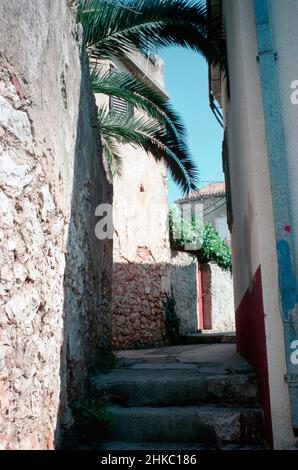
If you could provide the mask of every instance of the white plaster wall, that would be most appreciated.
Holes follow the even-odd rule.
[[[134,64],[136,64],[139,70],[138,74],[139,78],[145,80],[149,83],[153,83],[157,88],[161,90],[166,94],[165,87],[165,65],[163,60],[160,56],[153,54],[146,56],[138,52],[133,52],[130,57]]]
[[[163,162],[158,162],[151,156],[127,144],[122,147],[123,161],[123,168],[121,176],[114,179],[114,226],[116,235],[114,253],[114,261],[128,260],[132,262],[136,259],[138,247],[148,247],[156,263],[169,263],[170,257],[168,227],[167,173]]]
[[[230,243],[231,236],[228,228],[227,219],[227,211],[226,202],[223,196],[214,198],[212,197],[204,199],[204,222],[210,222],[211,224],[218,233],[221,239],[227,241],[225,242]]]
[[[274,442],[275,448],[286,448],[294,444],[294,439],[291,424],[288,389],[283,379],[285,371],[284,337],[278,302],[278,285],[274,230],[265,133],[258,63],[256,59],[257,53],[255,22],[253,0],[224,0],[224,9],[228,34],[228,49],[231,86],[231,100],[224,99],[225,119],[228,126],[228,139],[230,158],[230,166],[234,223],[232,238],[233,244],[233,262],[235,301],[236,310],[246,290],[250,288],[250,282],[258,266],[262,267],[262,281],[269,376]],[[286,2],[283,1],[279,8],[284,9]]]
[[[172,251],[171,256],[171,283],[176,303],[176,312],[181,321],[180,326],[180,334],[195,333],[199,329],[198,316],[198,262],[196,257],[188,253]]]
[[[233,289],[233,281],[231,273],[222,269],[215,263],[207,263],[202,265],[202,281],[203,299],[204,321],[204,328],[219,332],[228,332],[235,331],[235,315]],[[205,324],[205,318],[206,320],[206,327]]]

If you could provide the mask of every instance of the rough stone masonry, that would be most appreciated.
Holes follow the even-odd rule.
[[[87,362],[100,347],[108,345],[110,338],[110,294],[112,263],[112,240],[100,241],[94,236],[95,207],[102,202],[111,203],[112,190],[100,157],[100,141],[96,124],[96,108],[90,89],[87,60],[81,49],[81,29],[64,0],[2,0],[0,4],[0,42],[1,46],[0,65],[0,361],[0,449],[50,449],[59,444],[63,430],[71,426],[72,417],[69,405],[83,390]]]

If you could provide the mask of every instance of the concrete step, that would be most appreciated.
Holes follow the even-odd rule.
[[[221,442],[228,443],[253,444],[261,442],[263,438],[263,413],[258,406],[250,406],[238,408],[232,407],[203,406],[171,407],[156,408],[152,407],[138,407],[132,408],[114,405],[107,406],[112,418],[111,429],[111,440],[116,441],[131,442],[190,443],[212,444]]]
[[[110,441],[102,441],[100,444],[96,443],[81,448],[80,450],[93,450],[97,451],[102,450],[119,451],[117,450],[136,451],[142,451],[146,450],[155,451],[175,451],[177,450],[186,452],[191,451],[198,451],[229,450],[237,451],[242,450],[266,450],[267,448],[266,444],[260,445],[243,445],[234,443],[230,444],[222,444],[221,446],[215,445],[188,443],[156,443],[142,442],[144,443],[136,442]]]
[[[115,451],[119,450],[134,451],[132,450],[139,451],[149,450],[162,451],[166,451],[170,450],[173,451],[180,450],[185,452],[192,451],[215,450],[218,448],[215,446],[208,446],[203,444],[187,443],[178,443],[136,442],[110,441],[103,441],[99,443],[88,443],[87,447],[81,446],[79,450],[106,450]]]
[[[258,395],[256,378],[255,374],[206,375],[200,373],[196,370],[151,370],[117,369],[108,374],[92,374],[91,379],[95,397],[107,396],[112,401],[131,406],[154,406],[197,405],[205,403],[226,404],[254,404],[258,402]]]
[[[208,330],[204,330],[206,331],[195,333],[182,335],[180,338],[181,343],[185,345],[205,344],[226,343],[236,343],[236,337],[235,332],[208,332]]]

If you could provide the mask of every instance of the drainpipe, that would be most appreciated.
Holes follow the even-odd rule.
[[[257,60],[259,61],[266,132],[267,147],[274,220],[279,283],[279,298],[280,310],[284,328],[284,332],[287,372],[285,379],[288,384],[293,428],[295,435],[298,435],[298,306],[296,277],[293,250],[290,199],[288,189],[287,157],[285,146],[279,98],[276,64],[278,57],[273,45],[272,30],[270,18],[270,8],[268,0],[254,0],[258,50]]]

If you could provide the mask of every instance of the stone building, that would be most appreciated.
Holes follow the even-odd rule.
[[[114,348],[127,348],[162,344],[166,337],[166,332],[162,302],[172,285],[176,299],[178,313],[182,318],[182,331],[195,331],[197,327],[197,275],[195,267],[196,260],[191,256],[171,252],[169,243],[167,169],[163,161],[157,161],[145,152],[127,143],[121,143],[123,162],[122,175],[114,178],[113,218],[114,226],[113,267],[112,338]],[[102,62],[101,67],[103,72],[112,68],[131,73],[148,84],[166,98],[164,64],[160,56],[135,53],[126,59],[125,65],[116,62]],[[100,95],[96,95],[97,103],[106,107],[120,109],[124,112],[137,112],[126,109],[123,102]]]

